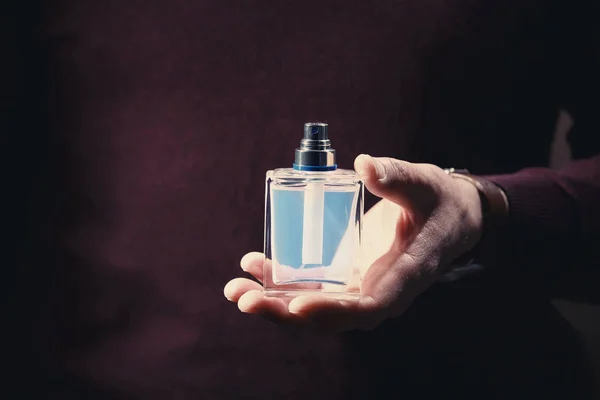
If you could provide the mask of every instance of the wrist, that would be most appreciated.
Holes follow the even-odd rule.
[[[459,189],[460,199],[467,211],[466,214],[464,227],[465,237],[465,248],[463,252],[464,253],[471,250],[476,247],[484,233],[484,216],[481,195],[478,189],[473,183],[466,179],[454,179]]]
[[[465,194],[465,198],[474,222],[475,232],[477,232],[477,239],[469,250],[456,260],[455,264],[462,265],[466,263],[479,262],[493,256],[495,252],[494,243],[496,242],[496,238],[504,228],[507,222],[509,206],[506,194],[495,184],[481,177],[471,175],[468,171],[449,169],[447,173],[461,183],[461,187]],[[477,195],[472,194],[474,189]]]

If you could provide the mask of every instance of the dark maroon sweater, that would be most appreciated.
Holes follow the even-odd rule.
[[[552,274],[560,284],[566,271],[597,265],[598,201],[598,163],[584,160],[561,172],[514,172],[526,167],[546,167],[559,107],[573,114],[572,148],[577,159],[598,154],[598,63],[595,36],[598,18],[591,1],[443,1],[199,0],[63,0],[39,2],[10,1],[2,3],[2,99],[3,169],[4,289],[15,323],[5,325],[3,361],[17,376],[18,398],[93,398],[155,399],[458,398],[575,398],[587,388],[584,360],[572,331],[534,288]],[[293,332],[241,313],[223,298],[222,285],[241,273],[238,260],[246,251],[261,250],[265,170],[290,165],[303,122],[319,119],[329,123],[341,166],[348,168],[357,154],[367,153],[460,168],[491,176],[507,191],[511,202],[511,225],[501,244],[502,262],[479,282],[434,286],[400,319],[389,321],[374,332],[323,338]],[[518,287],[530,270],[538,279]],[[44,395],[25,395],[36,388]]]
[[[600,274],[600,154],[587,159],[575,161],[559,171],[542,168],[528,168],[513,174],[489,176],[489,178],[504,190],[509,200],[510,210],[508,225],[500,234],[494,237],[495,242],[491,251],[478,260],[484,264],[507,267],[528,265],[538,282],[557,276],[564,280],[568,276],[576,279],[577,284],[573,293],[574,288],[565,281],[556,289],[562,294],[581,299],[599,299],[597,290]]]
[[[600,234],[600,155],[576,161],[557,171],[544,168],[529,168],[513,174],[490,176],[491,180],[505,190],[510,204],[510,214],[508,227],[503,238],[506,242],[501,245],[513,256],[519,256],[541,260],[543,264],[554,264],[557,258],[574,258],[585,265],[597,267],[600,262],[597,240]],[[505,258],[501,256],[503,261],[519,262],[509,255]]]

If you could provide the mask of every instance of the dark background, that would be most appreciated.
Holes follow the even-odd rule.
[[[557,118],[562,108],[574,116],[573,132],[594,130],[597,62],[593,55],[597,13],[595,2],[506,1],[502,2],[381,1],[375,6],[359,1],[65,1],[4,3],[2,17],[2,151],[5,273],[3,293],[8,306],[4,345],[8,374],[5,389],[24,395],[37,391],[58,398],[302,398],[306,397],[505,398],[585,398],[593,379],[589,355],[598,354],[597,313],[559,303],[571,326],[555,309],[539,277],[543,265],[518,279],[511,275],[490,276],[482,281],[433,288],[400,320],[392,321],[376,331],[325,339],[284,331],[260,319],[242,315],[221,296],[224,282],[239,274],[238,261],[243,252],[261,249],[264,174],[267,169],[290,165],[305,120],[328,121],[341,166],[350,167],[355,154],[365,153],[467,168],[478,173],[510,173],[523,167],[549,165]],[[597,152],[598,136],[578,134],[571,142],[575,158]]]

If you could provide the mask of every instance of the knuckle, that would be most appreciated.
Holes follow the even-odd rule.
[[[409,173],[405,167],[403,166],[401,161],[391,158],[385,158],[381,161],[386,171],[386,177],[393,177],[394,180],[399,181],[407,181],[410,177]]]

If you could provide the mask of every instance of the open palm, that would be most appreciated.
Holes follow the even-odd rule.
[[[383,199],[365,214],[363,236],[361,298],[357,300],[338,300],[320,295],[303,295],[292,299],[263,296],[261,284],[251,279],[237,278],[227,283],[224,290],[226,298],[236,303],[242,312],[256,314],[283,324],[304,327],[327,332],[337,332],[355,329],[373,329],[386,319],[400,316],[418,295],[427,289],[450,262],[473,246],[480,237],[481,215],[477,190],[470,183],[452,179],[440,168],[427,164],[414,164],[388,158],[378,158],[362,155],[355,160],[355,169],[362,177],[368,190]],[[262,283],[265,259],[263,253],[248,253],[241,260],[241,268]]]

